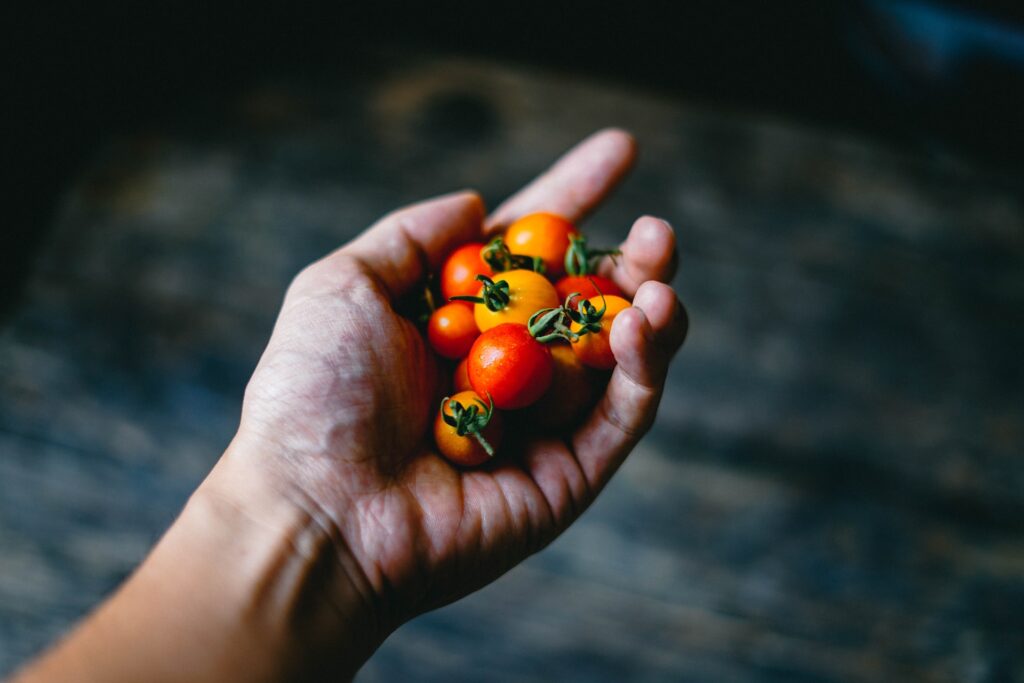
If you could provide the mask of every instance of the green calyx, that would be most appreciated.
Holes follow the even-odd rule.
[[[599,332],[602,328],[600,323],[607,309],[605,297],[601,293],[602,306],[599,310],[587,299],[581,299],[576,307],[571,305],[575,297],[581,297],[581,293],[572,293],[567,297],[564,307],[567,317],[580,326],[576,334],[580,335]]]
[[[598,260],[604,256],[611,256],[613,259],[622,252],[617,249],[587,249],[587,237],[581,235],[570,235],[570,244],[566,251],[564,262],[566,273],[571,276],[583,276],[594,274]]]
[[[427,311],[427,316],[428,316],[436,311],[437,307],[432,289],[429,283],[424,287],[423,298]]]
[[[412,310],[406,315],[416,320],[423,325],[427,324],[432,314],[436,311],[437,307],[433,291],[433,275],[429,274],[423,288],[421,296],[416,298],[411,304]]]
[[[537,257],[513,254],[500,236],[492,239],[482,251],[480,255],[495,273],[518,269],[529,270],[540,273],[544,272],[543,260]]]
[[[510,304],[510,287],[508,281],[500,280],[496,282],[486,275],[478,274],[475,279],[483,283],[483,289],[480,296],[454,296],[449,300],[461,300],[485,305],[490,311],[495,312],[501,311]]]
[[[540,343],[547,343],[556,339],[564,339],[571,342],[579,337],[569,329],[567,312],[563,307],[540,309],[529,318],[527,325],[530,334]]]
[[[475,399],[475,404],[467,407],[449,397],[445,397],[441,403],[441,416],[444,422],[455,429],[458,436],[475,438],[489,457],[493,457],[495,452],[493,448],[481,434],[489,423],[493,414],[493,402],[488,394],[488,405],[479,399]]]
[[[527,325],[530,333],[538,342],[545,343],[558,339],[562,339],[572,343],[578,342],[581,337],[587,334],[596,333],[602,329],[601,322],[607,308],[603,293],[601,294],[602,306],[599,310],[586,299],[581,299],[577,306],[573,305],[575,300],[582,297],[581,293],[573,292],[566,299],[563,305],[553,308],[542,309],[531,315]],[[572,322],[580,326],[575,332],[570,328]]]

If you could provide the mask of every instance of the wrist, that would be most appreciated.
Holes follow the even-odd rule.
[[[351,560],[326,526],[274,488],[272,478],[229,449],[137,572],[67,639],[27,669],[18,680],[112,680],[269,681],[351,677],[387,635],[380,627],[376,609]]]
[[[333,520],[312,505],[300,491],[292,489],[267,466],[268,460],[235,441],[189,502],[178,523],[202,531],[215,551],[221,572],[232,575],[235,588],[230,600],[242,621],[261,635],[263,646],[286,679],[304,678],[304,674],[353,675],[387,636],[375,594]]]

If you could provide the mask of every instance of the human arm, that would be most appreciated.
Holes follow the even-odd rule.
[[[633,298],[635,307],[617,317],[611,340],[618,365],[596,410],[572,436],[531,440],[487,466],[473,470],[456,470],[431,450],[427,427],[433,416],[439,369],[414,325],[395,313],[393,304],[458,244],[479,237],[483,223],[492,229],[531,211],[550,210],[576,221],[590,211],[620,178],[633,160],[633,140],[613,130],[586,141],[487,219],[478,195],[464,192],[415,205],[386,217],[354,241],[304,270],[290,286],[271,340],[246,391],[240,427],[230,447],[156,548],[126,584],[61,644],[24,673],[25,680],[291,680],[353,674],[390,632],[412,617],[483,586],[556,537],[588,506],[653,420],[669,361],[686,333],[685,313],[665,281],[674,270],[674,235],[665,222],[645,217],[635,223],[618,262],[605,264],[605,271]]]

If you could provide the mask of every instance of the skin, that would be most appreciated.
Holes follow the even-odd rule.
[[[16,681],[263,681],[334,680],[353,675],[385,638],[405,621],[485,585],[552,540],[586,509],[653,422],[670,360],[684,339],[688,319],[667,282],[674,267],[672,231],[664,221],[646,217],[635,222],[617,263],[604,269],[635,302],[619,315],[610,338],[617,363],[603,396],[578,429],[563,438],[537,437],[481,469],[459,470],[430,449],[439,368],[414,325],[393,312],[392,301],[410,290],[458,244],[481,239],[481,221],[491,230],[527,213],[546,209],[577,222],[609,192],[633,161],[634,140],[620,131],[608,130],[590,137],[486,220],[480,197],[466,191],[418,204],[389,215],[351,243],[306,268],[290,286],[271,339],[246,390],[239,429],[230,446],[170,529],[131,578],[62,642],[22,672]]]

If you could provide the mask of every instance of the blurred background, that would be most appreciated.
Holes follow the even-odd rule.
[[[243,387],[265,343],[286,284],[300,268],[399,205],[460,187],[477,187],[493,207],[586,134],[612,124],[632,130],[642,147],[637,170],[585,228],[600,245],[618,241],[641,212],[664,216],[678,227],[682,264],[675,284],[691,311],[692,335],[674,367],[657,425],[599,501],[565,537],[484,591],[405,626],[368,663],[358,680],[1024,681],[1024,106],[1024,7],[1008,2],[546,3],[383,2],[349,7],[275,3],[259,9],[188,1],[7,8],[9,76],[5,154],[9,169],[0,242],[0,677],[57,637],[118,584],[146,553],[221,452],[235,429]]]

